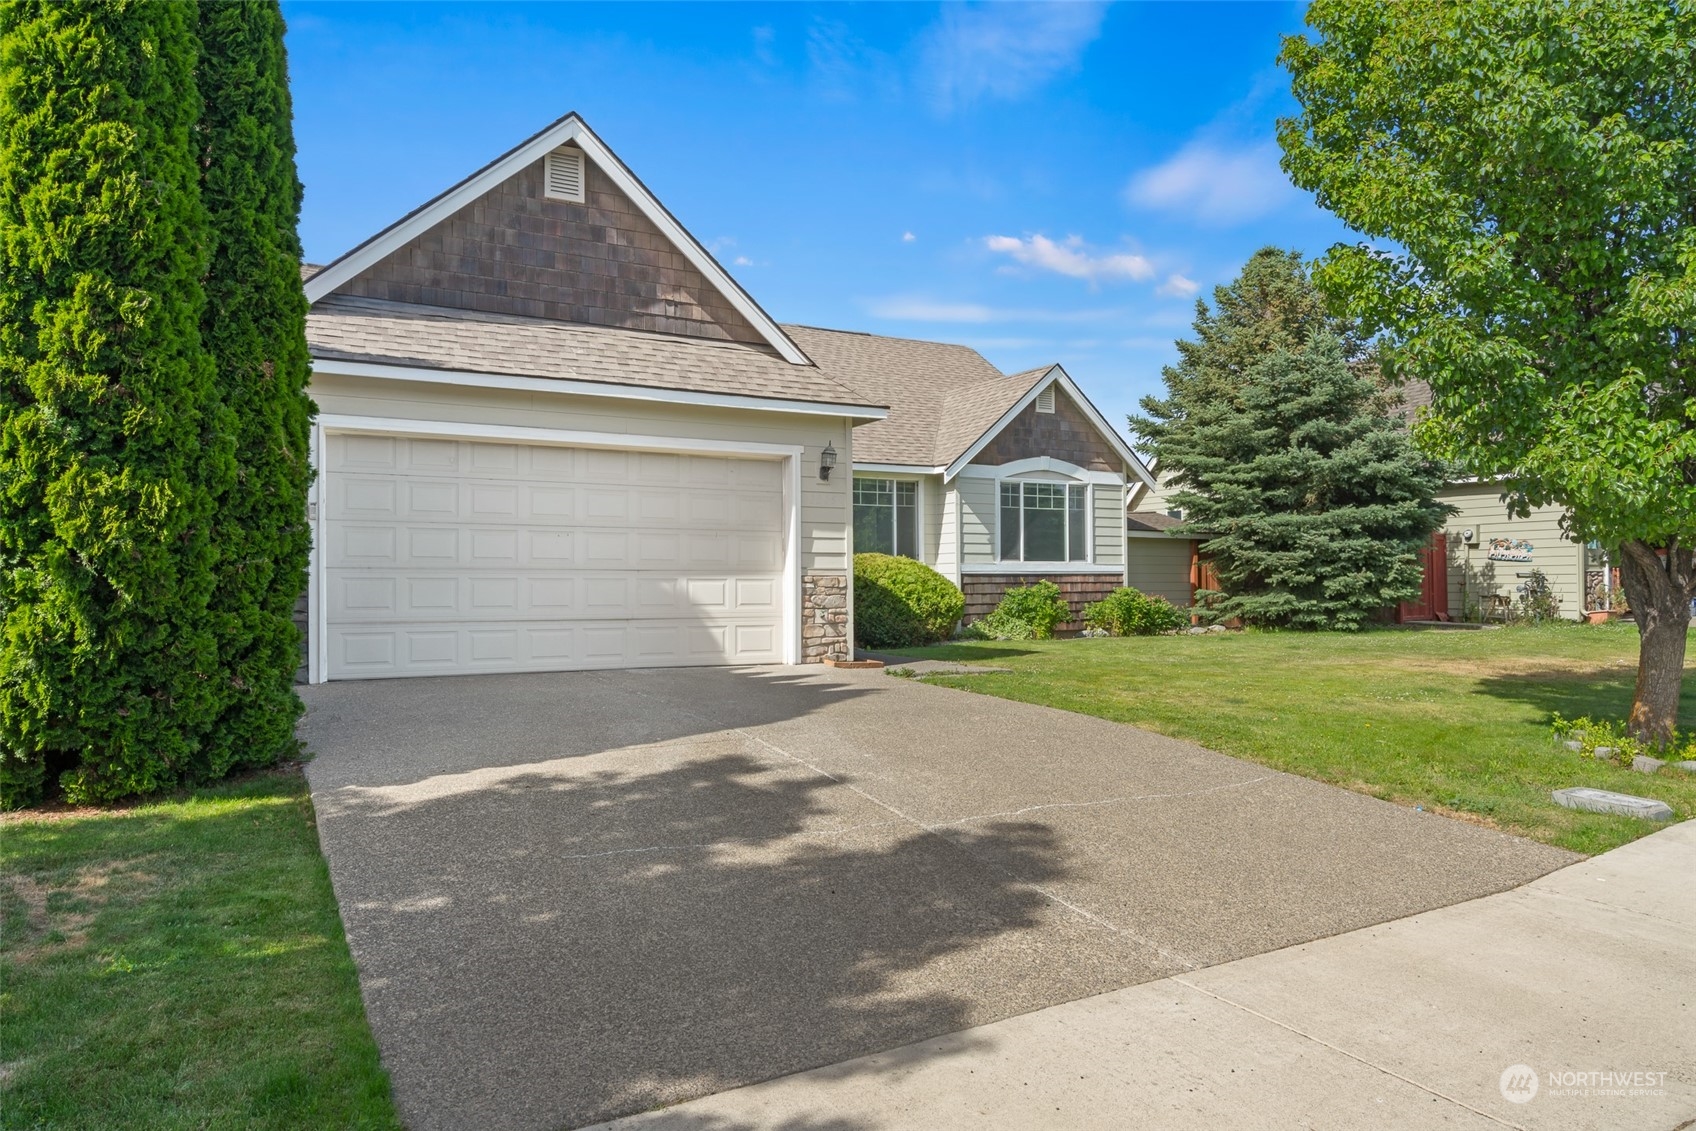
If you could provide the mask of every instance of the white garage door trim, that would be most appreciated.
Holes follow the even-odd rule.
[[[328,601],[324,599],[327,570],[322,552],[327,509],[320,504],[323,494],[325,438],[331,432],[517,442],[531,444],[689,454],[706,454],[784,461],[784,509],[787,517],[783,572],[785,596],[783,613],[784,663],[797,664],[801,656],[800,623],[801,586],[799,552],[802,447],[795,445],[674,437],[649,436],[461,422],[329,414],[318,417],[312,435],[312,462],[319,471],[309,494],[309,522],[313,536],[308,589],[308,614],[311,627],[307,680],[315,685],[328,679]]]

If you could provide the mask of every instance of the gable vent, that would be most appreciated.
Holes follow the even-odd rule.
[[[1039,393],[1035,401],[1036,412],[1050,414],[1055,413],[1055,391],[1051,384]]]
[[[585,202],[584,187],[584,154],[578,149],[562,148],[546,154],[544,166],[544,194],[549,199],[581,203]]]

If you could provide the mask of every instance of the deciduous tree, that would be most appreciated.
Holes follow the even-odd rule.
[[[1311,36],[1286,38],[1281,55],[1302,110],[1279,125],[1286,172],[1354,230],[1380,241],[1332,248],[1316,279],[1371,330],[1388,333],[1384,359],[1393,373],[1415,375],[1431,384],[1434,404],[1417,432],[1424,444],[1479,476],[1503,478],[1515,507],[1561,504],[1574,537],[1614,546],[1642,641],[1631,732],[1649,742],[1666,742],[1674,731],[1696,575],[1696,6],[1674,0],[1457,4],[1434,0],[1318,0],[1307,10]]]

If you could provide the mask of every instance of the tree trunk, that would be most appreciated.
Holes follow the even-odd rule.
[[[1666,746],[1673,740],[1679,704],[1692,597],[1696,597],[1696,554],[1679,546],[1676,540],[1662,553],[1640,540],[1622,543],[1620,561],[1622,583],[1640,633],[1639,665],[1633,705],[1628,722],[1628,732],[1647,745]]]

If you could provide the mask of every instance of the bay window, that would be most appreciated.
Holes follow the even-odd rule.
[[[917,519],[916,482],[908,481],[856,477],[853,482],[854,553],[870,552],[919,558]]]
[[[999,508],[1000,556],[1001,561],[1038,562],[1083,562],[1088,560],[1089,525],[1086,485],[1048,482],[1009,481],[1001,483]]]

